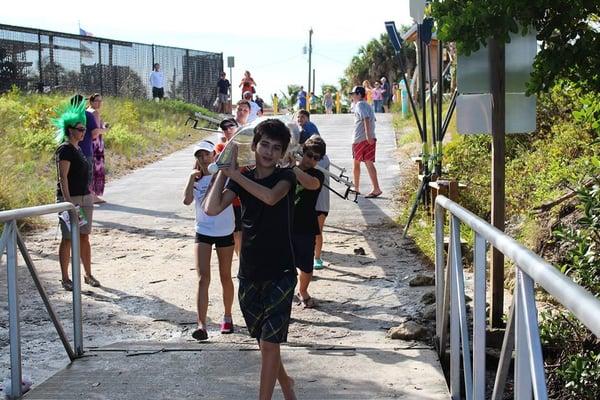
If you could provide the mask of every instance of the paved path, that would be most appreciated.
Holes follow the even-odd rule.
[[[74,362],[28,394],[27,399],[57,398],[66,399],[162,399],[171,398],[256,399],[259,359],[255,343],[246,336],[237,304],[233,307],[237,330],[234,335],[219,335],[217,328],[222,311],[216,264],[213,268],[209,310],[210,341],[197,344],[189,335],[195,318],[193,297],[195,280],[192,264],[193,209],[182,204],[181,195],[192,160],[189,148],[108,184],[105,198],[109,201],[95,211],[94,272],[103,284],[102,288],[84,288],[85,333],[99,333],[95,336],[85,336],[88,357]],[[326,269],[317,272],[310,289],[317,302],[317,309],[307,310],[294,305],[288,343],[281,351],[288,371],[295,378],[298,399],[447,399],[448,391],[434,351],[422,343],[391,340],[385,337],[386,330],[407,319],[420,317],[420,296],[432,288],[409,288],[407,281],[424,267],[393,223],[394,211],[392,197],[399,175],[393,135],[389,115],[380,115],[378,123],[378,169],[384,196],[371,200],[360,198],[358,204],[332,196],[332,209],[326,224],[324,254]],[[327,143],[331,161],[351,171],[351,115],[313,117]],[[367,173],[363,171],[363,191],[370,189]],[[39,251],[51,253],[55,248],[49,245]],[[359,246],[365,250],[366,255],[354,255]],[[51,293],[56,297],[64,295],[58,289]],[[277,388],[275,398],[282,398]]]

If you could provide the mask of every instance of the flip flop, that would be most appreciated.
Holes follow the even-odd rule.
[[[382,192],[381,192],[377,194],[370,193],[372,194],[369,194],[364,197],[366,198],[376,198],[380,196],[381,196]]]
[[[315,302],[313,298],[312,297],[308,297],[310,298],[304,299],[301,302],[304,308],[307,309],[311,309],[315,307]]]

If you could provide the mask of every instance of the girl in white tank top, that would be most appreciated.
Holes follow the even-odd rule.
[[[198,340],[206,340],[208,336],[208,328],[206,324],[209,298],[208,293],[210,279],[212,246],[215,245],[218,259],[220,279],[223,291],[223,298],[224,314],[220,329],[222,334],[233,333],[232,308],[234,292],[231,270],[234,247],[233,233],[234,227],[234,217],[232,205],[228,207],[216,216],[209,216],[203,211],[202,204],[212,181],[212,177],[208,172],[208,165],[214,161],[215,147],[213,143],[207,140],[203,140],[194,147],[195,166],[189,177],[184,194],[184,204],[189,205],[194,201],[196,210],[195,229],[196,233],[195,248],[195,265],[198,277],[198,284],[196,297],[197,309],[197,327],[191,335]]]

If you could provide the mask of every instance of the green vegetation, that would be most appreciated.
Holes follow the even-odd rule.
[[[600,92],[600,74],[595,73],[600,69],[600,46],[598,22],[600,14],[600,2],[593,0],[572,0],[565,9],[565,3],[560,0],[540,0],[532,2],[525,2],[521,0],[482,0],[478,1],[462,0],[432,0],[431,12],[438,24],[438,35],[444,42],[456,42],[459,53],[469,54],[485,45],[489,37],[494,37],[503,43],[509,42],[509,33],[525,33],[528,27],[534,27],[540,47],[534,62],[534,67],[528,87],[530,93],[550,90],[560,79],[568,79],[589,90]]]
[[[373,82],[384,76],[391,82],[396,82],[400,80],[400,64],[387,33],[380,34],[380,39],[373,39],[360,48],[345,71],[345,77],[339,81],[343,92],[348,92],[355,85],[361,84],[365,79]],[[411,75],[416,65],[416,53],[414,44],[405,43],[403,54],[403,64],[405,65],[407,74]],[[402,26],[398,28],[400,34],[406,32],[411,26]]]
[[[510,135],[506,141],[506,195],[507,231],[553,264],[577,283],[600,297],[600,260],[598,252],[600,248],[600,200],[600,102],[598,93],[586,92],[577,86],[562,82],[538,97],[537,118],[538,131],[528,135]],[[559,399],[567,398],[600,399],[600,345],[594,335],[561,307],[550,300],[541,314],[540,325],[551,397]],[[457,135],[452,124],[448,133],[451,137],[444,147],[444,179],[455,178],[468,186],[460,192],[458,202],[484,219],[490,220],[490,184],[491,144],[489,135]],[[412,224],[409,233],[423,253],[433,261],[433,226],[431,218],[421,208]],[[398,141],[400,147],[413,145],[414,155],[418,154],[420,140],[413,120],[397,117],[394,121],[400,133]],[[418,182],[414,173],[401,190],[408,201],[400,218],[400,223],[406,223]],[[460,234],[472,245],[471,234],[466,229]],[[560,200],[575,189],[576,196]]]
[[[54,95],[23,94],[16,88],[0,96],[0,181],[0,210],[11,209],[55,202],[56,168],[53,158],[54,151],[57,145],[54,141],[54,129],[50,121],[54,115],[54,111],[60,104],[68,99],[69,95]],[[166,154],[193,142],[207,133],[183,126],[189,115],[195,112],[210,113],[201,107],[176,100],[166,100],[160,103],[144,100],[137,100],[105,97],[102,111],[103,119],[112,126],[104,137],[106,149],[106,167],[108,179],[155,160],[158,156]],[[26,225],[30,225],[33,221],[26,221]]]

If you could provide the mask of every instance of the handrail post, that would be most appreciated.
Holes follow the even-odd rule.
[[[9,398],[17,398],[21,396],[21,386],[22,374],[20,336],[19,302],[18,293],[17,264],[16,221],[12,221],[5,223],[6,236],[7,262],[7,277],[8,295],[9,317],[9,332],[11,376],[11,389],[9,393]]]
[[[475,233],[474,254],[474,298],[473,314],[473,399],[484,399],[486,387],[485,375],[486,369],[486,240],[477,232]]]
[[[527,328],[524,309],[525,305],[521,294],[522,288],[520,282],[522,279],[522,273],[518,267],[516,269],[516,279],[514,292],[515,304],[515,357],[514,380],[514,398],[518,400],[529,400],[532,396],[532,387],[529,357],[527,334]]]
[[[450,286],[451,290],[450,299],[450,386],[451,399],[456,400],[461,399],[460,368],[460,341],[458,300],[457,302],[458,290],[456,278],[456,269],[457,269],[455,252],[456,248],[454,242],[458,239],[460,244],[460,239],[455,238],[455,231],[454,227],[458,219],[451,215],[450,238],[449,249],[451,248],[452,256],[450,260]]]
[[[79,220],[78,211],[74,208],[68,211],[70,215],[71,233],[72,275],[73,289],[72,293],[73,305],[73,315],[74,351],[77,356],[82,356],[84,352],[83,347],[82,320],[81,291],[80,247]]]
[[[545,377],[544,364],[541,343],[538,327],[537,312],[535,302],[534,283],[531,277],[520,270],[520,290],[522,303],[526,326],[528,348],[529,352],[528,356],[529,362],[531,381],[536,400],[547,400],[547,389],[545,381]]]
[[[445,213],[443,207],[436,204],[434,204],[435,216],[435,261],[436,309],[436,332],[438,348],[441,351],[442,346],[440,341],[442,336],[442,316],[444,292],[444,219]]]

